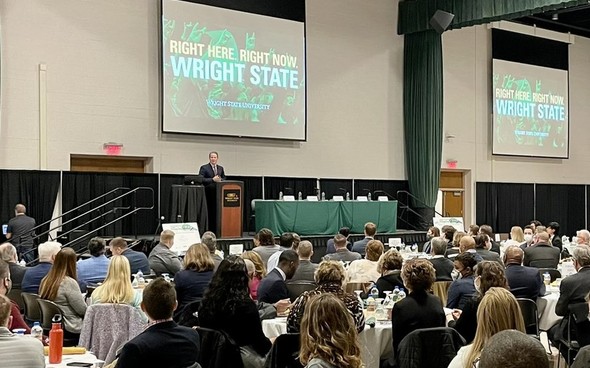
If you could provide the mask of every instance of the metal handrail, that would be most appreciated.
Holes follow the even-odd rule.
[[[428,208],[431,206],[429,206],[422,200],[418,197],[405,190],[400,190],[396,192],[397,197],[399,198],[399,194],[401,193],[406,195],[406,199],[408,197],[410,197],[421,204],[425,206],[424,207]],[[440,213],[435,210],[436,211],[434,212],[442,217],[444,217],[443,214]],[[405,205],[409,207],[410,206],[406,203]]]
[[[397,218],[410,226],[415,230],[418,228],[413,224],[406,220],[403,216],[406,212],[410,212],[425,221],[430,221],[430,219],[426,219],[423,215],[419,213],[410,207],[408,198],[412,198],[416,200],[416,202],[422,204],[427,208],[426,203],[419,198],[409,192],[405,190],[400,190],[396,192],[398,203],[402,205],[397,207],[401,209]],[[401,200],[400,194],[405,194],[407,203]],[[442,217],[444,216],[435,210],[434,212]]]

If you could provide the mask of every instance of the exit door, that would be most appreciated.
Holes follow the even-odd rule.
[[[464,217],[464,173],[460,171],[442,171],[441,173],[439,186],[442,193],[442,214],[446,217]]]

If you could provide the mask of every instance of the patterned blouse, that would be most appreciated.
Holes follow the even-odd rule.
[[[365,324],[365,320],[362,307],[359,303],[358,299],[356,295],[344,292],[340,283],[335,282],[330,282],[319,285],[315,290],[303,292],[295,301],[287,319],[287,331],[290,333],[296,333],[300,332],[300,325],[304,311],[305,306],[307,302],[312,296],[319,295],[323,293],[332,293],[344,302],[352,316],[359,333],[364,330]]]

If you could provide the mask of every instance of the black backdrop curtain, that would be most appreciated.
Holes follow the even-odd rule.
[[[368,189],[371,193],[374,200],[380,195],[384,195],[379,193],[375,194],[376,191],[383,191],[397,199],[397,191],[402,190],[408,190],[408,182],[404,180],[355,180],[355,198],[359,195],[366,195]]]
[[[64,213],[88,201],[119,187],[124,187],[132,189],[139,187],[151,187],[154,191],[154,208],[150,210],[143,210],[101,230],[98,234],[104,236],[138,235],[153,234],[158,223],[158,209],[157,205],[158,181],[158,174],[131,174],[63,172],[62,194],[62,205]],[[134,206],[132,196],[128,196],[92,213],[85,221],[80,221],[64,226],[64,230],[70,230],[76,225],[86,222],[91,218],[102,215],[102,217],[83,227],[84,230],[93,230],[121,215],[119,211],[117,215],[108,212],[113,205],[119,207]],[[112,199],[124,192],[120,192],[98,201],[87,207],[86,206],[65,218],[65,220],[70,219]],[[136,202],[138,206],[152,204],[151,193],[137,193]]]
[[[490,225],[495,232],[501,232],[505,233],[510,232],[511,227],[516,225],[523,226],[529,223],[534,217],[534,184],[500,183],[478,182],[476,185],[476,221],[478,225],[486,224]]]
[[[353,193],[352,189],[353,183],[352,179],[320,179],[320,190],[325,193],[326,199],[332,199],[332,196],[339,195],[345,198],[347,191],[352,199]]]
[[[252,200],[257,199],[262,199],[262,177],[238,176],[228,176],[227,179],[232,180],[242,181],[244,184],[244,191],[243,196],[244,202],[244,206],[242,214],[243,218],[243,225],[244,231],[249,232],[255,231],[255,224],[251,217],[252,213],[251,204]]]
[[[286,188],[290,188],[293,190],[293,194],[297,199],[298,192],[301,192],[304,199],[309,195],[316,195],[317,179],[313,178],[298,178],[276,177],[264,177],[264,183],[265,199],[278,199],[281,191],[285,194]]]
[[[0,218],[1,224],[6,224],[10,218],[14,217],[14,208],[16,204],[20,203],[24,204],[27,209],[27,214],[35,219],[38,224],[49,221],[52,217],[56,202],[60,181],[60,173],[52,171],[7,170],[0,170],[0,205]],[[39,234],[49,229],[49,224],[38,229],[35,233]],[[39,238],[39,242],[44,242],[48,238],[46,235]]]
[[[583,185],[536,184],[536,210],[535,217],[545,225],[552,221],[557,221],[560,225],[560,235],[566,235],[571,238],[578,230],[585,228],[585,204],[584,200],[586,187]]]
[[[172,185],[184,185],[184,175],[164,174],[160,174],[160,216],[164,216],[163,223],[172,223],[177,222],[176,219],[170,218],[171,214],[171,201]]]

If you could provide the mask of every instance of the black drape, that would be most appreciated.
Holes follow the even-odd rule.
[[[60,181],[60,173],[53,171],[11,170],[0,170],[0,203],[3,203],[0,207],[0,218],[1,224],[6,224],[10,218],[14,217],[14,208],[16,204],[20,203],[24,204],[27,209],[27,214],[35,219],[38,225],[39,224],[49,221],[52,217],[56,202]],[[50,229],[48,224],[36,230],[37,235]],[[40,237],[38,242],[43,242],[47,240],[47,234]]]
[[[347,192],[352,200],[353,190],[353,179],[320,179],[320,190],[325,193],[326,200],[332,199],[332,196],[339,195],[345,198]]]
[[[397,191],[402,190],[408,190],[408,181],[404,180],[377,180],[359,179],[355,179],[354,183],[355,189],[355,197],[361,195],[367,195],[367,190],[371,192],[372,198],[375,199],[380,195],[385,195],[379,193],[375,194],[376,191],[384,191],[395,199],[397,195]]]
[[[560,225],[560,235],[574,236],[577,230],[585,228],[585,204],[583,198],[585,198],[585,185],[580,185],[536,184],[536,209],[535,218],[540,221],[545,225],[552,221],[557,221]]]
[[[309,195],[317,195],[317,179],[313,178],[298,178],[276,177],[264,177],[264,183],[265,199],[278,199],[281,191],[284,193],[286,188],[290,188],[293,190],[293,194],[297,199],[298,192],[301,192],[304,200]]]
[[[510,232],[511,227],[516,225],[523,226],[529,223],[534,217],[534,184],[504,183],[477,182],[476,185],[476,221],[478,225],[486,224],[490,225],[495,232],[501,232],[506,233]]]
[[[180,185],[184,184],[184,175],[166,174],[160,174],[160,216],[164,216],[163,223],[172,223],[176,222],[176,219],[170,218],[171,210],[171,199],[172,185]]]
[[[243,227],[244,231],[249,232],[255,231],[255,224],[253,220],[251,222],[252,209],[251,204],[253,199],[262,199],[262,177],[240,176],[228,176],[227,179],[232,180],[242,181],[244,184],[244,189],[243,198],[244,208],[242,213],[243,219]]]

